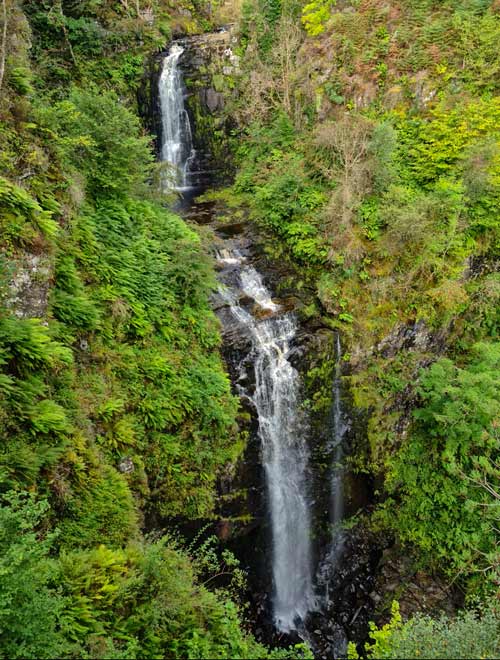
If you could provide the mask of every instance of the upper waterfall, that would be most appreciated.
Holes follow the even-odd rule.
[[[171,47],[168,55],[164,58],[162,71],[159,81],[159,93],[161,109],[162,126],[161,147],[160,159],[168,163],[174,168],[173,177],[173,187],[170,175],[164,184],[166,188],[188,189],[191,185],[190,167],[196,155],[193,145],[192,131],[189,116],[184,103],[184,86],[179,61],[184,51],[180,44],[174,43]]]

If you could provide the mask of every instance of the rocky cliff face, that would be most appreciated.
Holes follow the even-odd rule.
[[[10,266],[12,274],[9,284],[7,304],[18,318],[45,318],[47,313],[48,301],[50,290],[51,279],[53,275],[53,266],[51,254],[35,254],[27,252],[12,260]]]

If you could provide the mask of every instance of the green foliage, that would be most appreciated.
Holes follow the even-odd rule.
[[[261,10],[264,14],[268,23],[273,27],[277,22],[281,16],[282,10],[282,0],[259,0]]]
[[[252,137],[254,144],[247,149],[245,145],[240,152],[240,169],[235,184],[235,190],[251,197],[252,201],[254,219],[261,226],[274,232],[282,239],[298,262],[308,264],[321,264],[326,259],[326,250],[318,232],[317,211],[325,202],[325,196],[321,187],[313,183],[309,177],[303,154],[290,148],[295,136],[293,128],[286,117],[279,117],[270,129],[257,129]],[[272,146],[262,155],[260,140],[265,140]]]
[[[387,654],[390,650],[394,635],[402,626],[402,620],[399,608],[399,604],[393,600],[391,607],[391,618],[388,623],[379,628],[372,622],[369,623],[370,636],[371,640],[365,644],[366,657],[371,658],[381,658],[388,657]],[[348,648],[348,656],[349,660],[359,660],[360,657],[354,644],[350,642]]]
[[[389,501],[384,507],[384,520],[394,528],[401,538],[419,548],[420,556],[429,562],[434,562],[451,575],[461,574],[471,580],[470,589],[483,585],[485,589],[494,589],[498,581],[498,541],[496,529],[499,513],[498,493],[500,478],[498,467],[499,386],[500,344],[477,344],[470,363],[461,369],[448,359],[441,359],[421,374],[419,391],[423,405],[415,411],[415,428],[409,439],[390,463],[387,484],[388,491],[397,495],[399,502]]]
[[[138,535],[137,515],[132,495],[124,477],[110,466],[106,466],[96,473],[94,479],[86,484],[84,491],[71,499],[68,503],[63,522],[60,527],[60,539],[67,547],[92,547],[104,542],[113,546],[122,546]]]
[[[215,281],[208,261],[201,255],[198,237],[177,218],[153,203],[128,200],[124,202],[108,202],[95,211],[81,217],[75,231],[74,253],[79,255],[84,276],[93,280],[93,299],[100,312],[103,344],[98,348],[113,361],[114,396],[109,391],[103,400],[100,386],[89,391],[86,396],[94,396],[94,413],[100,428],[99,441],[106,451],[120,457],[123,451],[144,453],[146,471],[154,488],[154,498],[164,514],[181,514],[196,517],[210,514],[213,506],[213,489],[218,468],[238,455],[241,447],[231,436],[236,408],[234,399],[230,395],[228,378],[222,372],[220,358],[214,353],[219,343],[215,318],[209,309],[207,299]],[[68,287],[68,268],[62,282]]]
[[[460,613],[456,618],[450,619],[446,617],[435,619],[420,614],[413,617],[407,622],[402,623],[397,602],[393,602],[391,622],[379,629],[370,622],[370,636],[372,641],[365,644],[366,658],[400,658],[459,659],[495,657],[500,651],[499,641],[500,621],[495,613],[489,609],[485,613],[470,611]],[[348,657],[354,659],[360,658],[352,642],[349,646]]]
[[[210,593],[197,579],[194,566],[185,554],[167,537],[159,541],[133,544],[123,549],[112,549],[100,544],[89,550],[66,551],[49,559],[49,551],[54,549],[54,537],[45,531],[49,507],[46,501],[38,501],[32,496],[11,493],[4,496],[0,508],[0,567],[2,578],[0,585],[0,657],[5,658],[48,658],[57,657],[122,658],[169,657],[202,658],[206,657],[235,658],[312,658],[307,648],[299,645],[294,649],[272,653],[243,632],[237,606],[223,593]]]
[[[241,631],[237,607],[221,594],[210,593],[204,586],[196,582],[192,564],[172,542],[165,538],[155,543],[131,546],[123,550],[111,550],[103,546],[93,550],[76,552],[61,556],[59,578],[68,604],[64,612],[63,629],[69,638],[91,653],[91,657],[102,657],[103,645],[122,653],[128,652],[132,658],[141,657],[230,658],[270,658],[267,650]],[[298,651],[293,657],[302,657]]]
[[[14,246],[27,246],[35,241],[39,233],[45,238],[51,240],[57,235],[58,227],[51,211],[42,209],[40,205],[27,191],[0,176],[0,227],[7,247]]]
[[[411,144],[407,142],[405,137],[403,144],[409,147],[406,151],[409,158],[412,173],[418,183],[427,184],[447,175],[452,167],[463,157],[465,151],[473,142],[488,134],[495,134],[500,120],[500,100],[496,98],[485,98],[450,109],[441,104],[432,110],[430,120],[413,122],[407,125],[410,131],[416,131],[410,136]]]
[[[302,23],[308,35],[312,37],[317,36],[323,33],[325,29],[325,24],[331,16],[331,9],[336,5],[336,0],[314,0],[305,5],[302,11]]]
[[[53,131],[61,161],[86,177],[88,192],[95,197],[137,192],[144,182],[151,170],[153,159],[150,147],[150,139],[142,135],[138,118],[120,102],[114,92],[83,91],[75,88],[67,99],[50,108],[40,108],[40,120]]]
[[[60,369],[69,368],[72,363],[71,351],[51,338],[48,330],[39,320],[31,319],[23,320],[11,318],[5,318],[0,321],[0,340],[2,373],[0,377],[0,417],[2,421],[2,450],[0,454],[0,483],[13,485],[18,480],[28,485],[34,483],[41,469],[55,463],[59,457],[67,438],[72,432],[71,423],[65,410],[60,404],[51,399],[42,375],[56,372]],[[19,447],[20,440],[24,443],[24,447]]]
[[[8,80],[10,87],[14,89],[18,94],[23,95],[30,94],[33,90],[31,83],[31,71],[25,67],[21,66],[9,68],[9,80]]]
[[[211,518],[215,513],[217,477],[235,464],[244,448],[235,424],[237,405],[219,353],[219,326],[208,300],[216,282],[211,261],[204,255],[198,235],[165,207],[163,197],[149,187],[154,157],[133,108],[145,54],[165,46],[171,20],[194,31],[206,24],[203,2],[148,3],[155,16],[154,26],[132,4],[90,0],[30,1],[15,4],[16,20],[31,19],[33,72],[26,56],[7,62],[0,132],[0,228],[2,235],[0,317],[0,551],[0,657],[127,658],[158,657],[311,658],[304,647],[271,653],[248,634],[233,596],[239,596],[244,577],[229,552],[222,551],[222,568],[233,572],[233,583],[216,590],[215,566],[190,557],[158,529],[152,542],[140,535],[146,512],[150,520]],[[30,299],[19,304],[19,292],[25,284],[42,319],[30,318]],[[269,27],[281,11],[281,3],[269,2]],[[28,25],[15,32],[28,50]],[[304,204],[310,209],[318,202],[304,191]],[[45,270],[29,267],[41,254]]]
[[[59,657],[70,649],[57,630],[65,603],[59,592],[50,585],[56,571],[54,561],[49,558],[49,552],[53,544],[53,537],[40,530],[48,509],[47,502],[37,502],[33,496],[12,493],[3,496],[0,506],[0,658],[48,658]]]
[[[40,483],[64,503],[61,516],[61,538],[67,545],[91,545],[99,540],[119,545],[136,534],[136,518],[130,485],[167,515],[210,516],[214,507],[214,487],[220,468],[238,457],[243,445],[233,434],[236,405],[218,354],[218,325],[207,301],[215,283],[211,263],[202,255],[198,236],[158,203],[146,200],[146,182],[152,161],[148,139],[142,136],[138,119],[111,93],[101,93],[91,86],[86,92],[73,88],[68,98],[49,106],[38,98],[36,131],[50,140],[51,153],[72,183],[79,205],[58,237],[49,325],[5,315],[0,331],[4,351],[1,419],[5,419],[1,479],[7,485]],[[5,180],[4,204],[15,210],[12,249],[19,249],[25,216],[38,228],[49,224],[50,215],[28,193]],[[134,472],[129,485],[113,468],[123,457],[133,461]],[[70,186],[58,182],[58,197]],[[102,469],[95,468],[98,461],[105,461]],[[122,402],[116,409],[111,402]]]

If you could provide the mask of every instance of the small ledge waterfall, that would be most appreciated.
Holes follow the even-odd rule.
[[[343,534],[340,528],[344,515],[344,468],[343,464],[344,452],[344,439],[349,427],[342,405],[341,390],[341,369],[342,353],[339,333],[335,338],[335,369],[333,385],[333,407],[332,412],[333,420],[332,455],[331,484],[331,503],[330,518],[333,528],[333,535],[332,542],[334,554],[338,556],[342,549]]]
[[[171,47],[168,55],[164,58],[162,70],[159,82],[159,93],[161,110],[162,126],[161,146],[160,159],[172,166],[173,172],[166,175],[163,182],[165,189],[174,188],[178,190],[188,190],[191,186],[191,166],[197,156],[194,149],[191,125],[184,101],[184,88],[182,76],[179,66],[179,61],[185,49],[179,44],[174,43]]]
[[[259,274],[252,266],[245,264],[245,258],[237,252],[226,251],[218,256],[219,261],[237,270],[238,289],[225,287],[219,293],[229,306],[233,316],[251,339],[253,368],[255,373],[255,392],[241,392],[253,400],[257,414],[271,521],[272,543],[273,604],[275,624],[281,631],[287,632],[295,629],[314,605],[312,569],[311,521],[307,482],[309,457],[304,430],[298,414],[300,381],[298,373],[289,361],[290,343],[298,330],[292,314],[284,313],[273,301]],[[246,310],[239,302],[239,296],[254,303],[253,314]]]

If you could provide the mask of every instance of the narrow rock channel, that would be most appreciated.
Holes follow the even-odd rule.
[[[203,172],[195,147],[197,130],[185,104],[187,94],[182,71],[184,50],[182,42],[174,42],[163,57],[157,80],[161,131],[159,156],[171,168],[169,185],[181,192],[183,214],[196,222],[211,225],[216,234],[219,289],[213,303],[222,324],[224,348],[235,391],[252,418],[251,435],[257,443],[257,452],[264,486],[258,498],[262,511],[260,525],[266,532],[257,536],[260,546],[236,552],[250,571],[249,582],[252,586],[256,631],[265,640],[284,644],[304,638],[311,645],[317,657],[343,657],[348,638],[362,637],[372,605],[368,597],[378,553],[359,532],[344,532],[342,525],[345,510],[344,459],[348,445],[349,417],[343,407],[342,388],[341,340],[338,334],[332,335],[335,365],[333,376],[331,414],[325,421],[326,427],[323,458],[330,463],[326,501],[314,492],[318,474],[311,455],[312,425],[303,404],[304,390],[300,370],[296,369],[297,356],[308,351],[307,342],[301,347],[299,320],[289,302],[275,298],[271,286],[257,267],[252,238],[245,225],[220,226],[213,205],[197,203],[196,198],[211,182],[211,177]],[[321,541],[315,531],[322,519],[332,530]],[[260,562],[250,557],[252,553],[262,555]],[[196,48],[191,38],[190,49]]]

